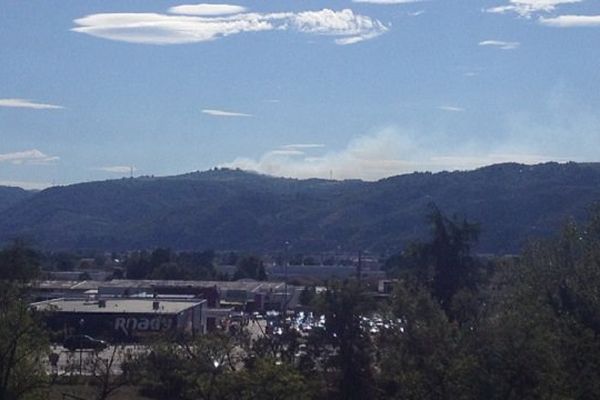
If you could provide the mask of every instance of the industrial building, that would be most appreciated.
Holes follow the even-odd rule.
[[[40,281],[30,284],[29,295],[35,306],[44,308],[44,304],[57,306],[51,321],[53,329],[65,330],[65,326],[71,333],[83,331],[77,330],[80,319],[77,314],[90,313],[87,317],[83,316],[84,322],[91,329],[107,335],[117,335],[114,339],[125,339],[122,325],[118,325],[121,332],[113,332],[116,325],[122,323],[124,316],[115,316],[120,313],[143,314],[149,309],[147,305],[157,301],[169,312],[177,315],[185,310],[176,308],[177,303],[186,308],[193,302],[204,302],[202,308],[202,331],[227,326],[233,312],[260,312],[292,308],[298,304],[300,291],[297,287],[280,282],[266,282],[250,280],[226,281],[141,280],[114,280],[110,281]],[[155,324],[147,327],[143,316],[142,329],[133,336],[138,336],[146,330],[153,331],[152,327],[158,327],[156,319],[151,319]],[[170,329],[181,329],[181,323],[170,322],[165,325]],[[157,310],[151,310],[150,315],[159,314]],[[137,326],[135,320],[130,321],[131,326]],[[194,327],[194,333],[200,331]]]
[[[192,335],[206,333],[206,300],[201,299],[185,300],[164,300],[152,299],[120,298],[89,300],[60,298],[31,304],[32,309],[44,312],[47,326],[53,331],[64,337],[77,334],[85,334],[115,342],[127,342],[138,341],[153,334],[162,333],[182,333]]]
[[[167,297],[186,296],[197,298],[206,299],[208,308],[232,308],[237,310],[250,312],[257,311],[277,310],[294,307],[297,303],[300,290],[297,287],[280,282],[246,280],[230,281],[195,281],[173,280],[112,280],[110,281],[46,281],[34,282],[30,288],[30,294],[33,300],[38,301],[60,298],[86,298],[90,299],[101,298],[132,297]]]

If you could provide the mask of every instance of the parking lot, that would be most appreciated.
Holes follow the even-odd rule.
[[[52,345],[52,356],[43,361],[49,374],[68,375],[82,375],[103,374],[109,370],[113,375],[122,373],[121,366],[125,361],[133,359],[149,350],[148,346],[139,344],[123,344],[121,345],[110,345],[101,351],[89,350],[79,350],[71,351],[60,345]],[[242,327],[249,332],[251,338],[255,340],[265,335],[281,335],[285,329],[294,329],[303,336],[308,336],[314,329],[324,329],[326,317],[308,312],[291,313],[285,316],[278,312],[270,312],[264,316],[260,315],[247,318]],[[362,317],[361,324],[365,330],[372,334],[378,333],[380,329],[388,328],[394,322],[375,317],[370,318]],[[52,365],[51,358],[55,358],[56,364]]]
[[[91,350],[77,350],[71,351],[60,344],[56,344],[51,347],[51,353],[55,356],[50,356],[44,360],[44,366],[49,374],[68,375],[89,375],[106,373],[108,367],[111,374],[118,374],[122,373],[121,366],[123,362],[134,358],[149,351],[148,345],[138,344],[130,344],[110,345],[104,349],[99,351]],[[263,319],[251,319],[244,327],[249,333],[252,339],[257,339],[265,335],[267,322]],[[52,365],[51,358],[57,359],[55,366]]]
[[[111,373],[116,374],[121,374],[121,366],[123,362],[147,351],[147,347],[140,345],[110,345],[105,349],[100,351],[88,350],[79,350],[71,351],[60,345],[53,345],[50,353],[56,356],[49,356],[44,362],[46,369],[50,374],[66,375],[88,375],[106,373],[109,368]],[[51,358],[57,359],[56,355],[59,357],[54,367],[52,364]]]

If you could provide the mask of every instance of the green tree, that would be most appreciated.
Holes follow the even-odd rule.
[[[193,338],[163,338],[151,346],[151,352],[141,358],[138,362],[139,383],[144,395],[158,399],[199,399],[208,400],[225,398],[231,387],[230,375],[236,372],[242,364],[243,349],[247,347],[247,339],[245,335],[232,336],[221,333],[213,333]]]
[[[427,216],[427,220],[431,226],[431,239],[427,242],[416,242],[409,245],[405,252],[390,259],[386,264],[386,268],[397,276],[411,279],[416,278],[421,285],[429,289],[442,308],[451,319],[456,319],[459,313],[455,312],[453,305],[453,298],[461,291],[462,303],[476,292],[477,285],[482,279],[482,266],[470,253],[472,247],[477,241],[479,234],[479,226],[457,217],[448,218],[435,205],[431,205],[431,211]]]
[[[156,248],[152,253],[150,257],[150,262],[153,269],[172,261],[174,256],[171,250],[167,248]]]
[[[591,399],[600,391],[600,208],[594,206],[587,222],[582,227],[572,222],[567,224],[558,237],[535,241],[529,244],[521,260],[502,271],[497,284],[503,294],[486,319],[487,324],[481,338],[494,338],[481,346],[491,349],[487,359],[488,363],[496,367],[489,385],[505,393],[505,398],[555,398],[559,396],[566,398]]]
[[[158,266],[153,269],[151,274],[147,277],[148,279],[163,280],[187,280],[193,278],[191,271],[185,268],[174,262],[170,262],[168,263],[164,263]]]
[[[75,255],[71,253],[65,252],[59,252],[57,253],[49,254],[47,262],[50,266],[50,267],[56,270],[63,271],[71,271],[76,268],[77,259]]]
[[[240,279],[247,278],[262,281],[267,279],[267,277],[263,261],[257,256],[253,255],[249,255],[243,257],[239,259],[236,266],[236,270],[234,275],[234,279]]]
[[[376,346],[379,396],[383,399],[465,399],[474,398],[471,386],[471,380],[477,370],[477,360],[467,350],[467,339],[456,323],[451,322],[439,304],[431,295],[428,289],[413,281],[409,283],[401,282],[393,293],[390,310],[390,325],[377,335]]]
[[[152,273],[153,269],[153,264],[151,263],[149,255],[145,252],[136,252],[127,258],[124,263],[124,267],[126,271],[126,275],[128,279],[145,279]]]
[[[232,385],[230,387],[229,399],[252,400],[302,400],[315,399],[313,389],[306,379],[298,370],[288,363],[282,363],[281,361],[268,358],[262,358],[253,363],[251,367],[230,376]]]
[[[191,279],[214,279],[217,274],[214,264],[215,253],[212,249],[200,252],[189,252],[179,253],[176,258],[177,264],[187,271]]]
[[[47,336],[37,315],[30,310],[27,303],[22,300],[22,291],[14,284],[3,281],[0,285],[0,400],[9,400],[42,398],[49,381],[43,367],[43,362],[49,353],[49,347]]]
[[[299,300],[300,304],[304,305],[302,306],[307,306],[311,305],[316,296],[316,287],[314,286],[305,286],[300,293]]]
[[[24,282],[34,279],[39,275],[40,265],[40,258],[39,253],[26,245],[24,241],[17,239],[5,249],[0,252],[0,280],[6,280]]]
[[[423,248],[433,268],[432,293],[446,312],[450,314],[452,298],[462,288],[474,289],[476,284],[476,262],[470,254],[471,245],[478,239],[479,231],[478,225],[467,222],[465,218],[461,220],[456,217],[449,220],[437,207],[433,206],[428,218],[432,226],[432,240]]]
[[[369,335],[363,327],[361,321],[361,316],[368,314],[371,310],[371,303],[364,291],[360,282],[350,281],[330,286],[319,300],[319,307],[326,319],[325,334],[324,338],[333,352],[327,357],[326,366],[334,367],[335,389],[332,395],[337,398],[344,399],[361,399],[372,398],[374,393],[374,382],[372,366],[372,345]]]

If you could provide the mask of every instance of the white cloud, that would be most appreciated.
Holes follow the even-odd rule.
[[[52,186],[54,186],[54,184],[47,182],[36,182],[24,181],[4,180],[0,180],[0,186],[20,187],[26,190],[42,190]]]
[[[464,108],[455,106],[450,106],[447,105],[443,106],[439,106],[438,109],[443,111],[456,112],[464,112],[465,110]]]
[[[323,144],[305,143],[307,144],[290,144],[282,146],[283,149],[310,149],[323,148],[326,146]]]
[[[212,18],[185,16],[178,16],[144,13],[114,13],[110,14],[93,14],[73,21],[80,27],[72,28],[73,31],[87,34],[105,39],[135,43],[163,45],[191,43],[207,41],[243,32],[255,32],[263,30],[271,30],[275,27],[269,22],[254,14],[243,14],[243,17],[218,17]]]
[[[351,0],[355,3],[361,3],[380,4],[385,5],[404,4],[415,3],[424,1],[426,0]]]
[[[76,26],[73,31],[111,40],[138,43],[164,45],[204,42],[244,32],[277,31],[291,30],[315,35],[336,36],[335,43],[342,45],[350,44],[376,37],[386,32],[388,28],[379,21],[356,13],[349,9],[338,11],[323,9],[319,11],[308,11],[296,13],[245,13],[223,16],[203,16],[173,15],[150,13],[115,13],[93,14],[74,20]]]
[[[226,4],[202,4],[188,5],[183,5],[172,7],[167,11],[170,13],[187,15],[210,16],[234,14],[244,13],[247,9],[243,6]]]
[[[269,152],[268,153],[269,156],[301,156],[305,154],[305,152],[303,151],[291,149],[276,149],[278,150],[273,150]]]
[[[34,102],[26,99],[14,98],[6,98],[4,99],[0,99],[0,107],[24,108],[35,109],[62,109],[65,107],[51,104],[40,103]]]
[[[426,11],[424,10],[420,10],[413,12],[409,12],[408,15],[414,17],[415,17],[425,14]]]
[[[512,50],[516,49],[520,46],[520,42],[511,42],[495,40],[486,40],[478,43],[480,47],[481,46],[495,47],[504,50]]]
[[[17,165],[26,164],[33,164],[44,165],[52,163],[58,161],[60,158],[57,156],[51,156],[47,155],[40,151],[36,149],[32,149],[23,151],[10,153],[0,154],[0,163],[6,162]]]
[[[355,36],[351,37],[335,39],[334,42],[339,45],[349,45],[358,43],[372,38],[373,37],[367,36]]]
[[[204,109],[203,108],[202,113],[213,116],[222,117],[252,117],[253,115],[245,113],[220,110],[212,109]]]
[[[583,2],[583,0],[510,0],[508,5],[499,6],[486,9],[485,11],[489,13],[515,13],[522,17],[529,18],[534,14],[554,12],[558,6]]]
[[[389,128],[374,134],[357,137],[351,140],[343,150],[331,151],[318,155],[305,154],[301,151],[286,152],[280,149],[267,152],[257,159],[239,158],[222,166],[232,168],[238,168],[271,175],[299,178],[329,178],[332,174],[335,179],[352,179],[375,180],[391,176],[418,171],[467,170],[497,163],[514,162],[533,164],[549,161],[566,161],[566,159],[541,155],[521,149],[510,149],[500,145],[493,149],[484,150],[481,146],[472,146],[465,144],[448,155],[442,152],[430,143],[423,142],[413,135],[402,134],[395,129]]]
[[[339,11],[335,11],[328,9],[324,9],[319,11],[308,11],[295,14],[290,14],[290,20],[298,31],[312,34],[343,37],[335,40],[337,44],[344,45],[351,44],[377,37],[388,29],[382,23],[367,16],[355,14],[352,10],[346,9]]]
[[[96,168],[96,170],[113,173],[120,174],[128,174],[137,171],[136,167],[132,166],[106,166],[102,167]]]
[[[563,15],[553,18],[540,18],[539,22],[543,25],[554,27],[566,28],[573,27],[600,27],[600,15],[587,16],[579,15]]]

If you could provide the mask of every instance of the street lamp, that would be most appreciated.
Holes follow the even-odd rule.
[[[84,318],[81,318],[79,322],[80,329],[79,342],[79,347],[80,363],[79,362],[80,377],[82,374],[82,353],[83,355],[82,340],[83,330],[85,322]]]

